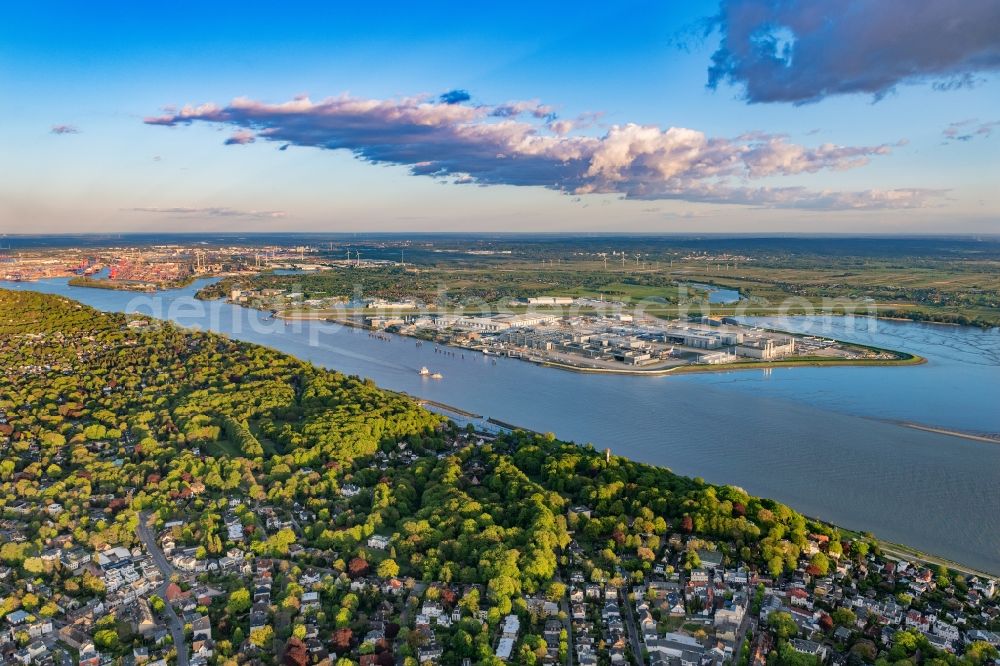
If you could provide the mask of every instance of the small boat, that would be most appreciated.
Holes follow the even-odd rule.
[[[438,372],[436,372],[431,375],[432,380],[433,379],[443,379],[443,375]]]
[[[419,371],[419,375],[424,376],[430,375],[431,374],[429,370],[426,366],[422,366]]]

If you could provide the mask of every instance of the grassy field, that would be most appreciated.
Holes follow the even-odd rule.
[[[798,267],[730,265],[726,266],[691,263],[675,266],[671,276],[738,289],[754,304],[774,304],[794,298],[816,305],[836,299],[844,299],[875,308],[886,316],[892,316],[988,325],[1000,325],[1000,262],[982,262],[949,263],[936,266],[899,266],[886,263],[869,262],[857,267]]]
[[[713,314],[798,314],[819,312],[873,314],[878,316],[986,326],[1000,325],[1000,259],[993,254],[943,249],[911,257],[898,255],[891,244],[881,244],[882,256],[867,246],[856,255],[759,251],[753,256],[693,257],[665,248],[644,253],[637,262],[628,251],[625,262],[596,256],[594,252],[554,247],[559,259],[533,258],[541,252],[537,243],[509,256],[440,261],[415,266],[339,267],[317,273],[228,278],[200,292],[206,298],[225,296],[231,288],[279,288],[303,293],[305,298],[383,298],[387,300],[411,299],[456,311],[481,312],[489,306],[509,310],[513,299],[537,296],[584,297],[636,306],[655,316],[674,317],[710,310]],[[693,281],[739,290],[745,300],[737,306],[708,304],[707,293],[678,286]]]

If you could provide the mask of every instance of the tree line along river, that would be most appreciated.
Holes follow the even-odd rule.
[[[1000,575],[1000,444],[904,427],[904,422],[963,432],[993,434],[1000,432],[1000,331],[841,317],[754,320],[764,325],[916,353],[928,359],[928,364],[904,367],[801,367],[653,377],[578,374],[426,343],[399,336],[378,336],[324,322],[282,322],[260,312],[220,302],[198,302],[192,296],[206,281],[154,295],[71,287],[64,278],[28,283],[0,283],[0,287],[57,293],[107,311],[137,311],[268,346],[338,371],[372,378],[379,385],[539,431],[552,431],[562,438],[612,448],[612,452],[716,483],[728,483],[787,503],[805,513]],[[417,374],[422,365],[444,376],[438,381]]]

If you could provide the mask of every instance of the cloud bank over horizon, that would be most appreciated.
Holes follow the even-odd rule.
[[[1000,71],[1000,3],[995,0],[722,0],[719,14],[708,23],[723,37],[708,72],[710,89],[725,81],[742,88],[742,96],[749,103],[787,102],[798,104],[815,102],[832,95],[859,93],[872,95],[876,100],[892,92],[898,84],[929,83],[942,90],[976,85],[977,75]]]
[[[229,128],[235,131],[224,143],[241,146],[260,140],[295,146],[348,150],[365,162],[406,166],[412,174],[439,178],[459,184],[534,186],[574,195],[601,193],[639,199],[741,204],[764,207],[838,210],[924,207],[943,191],[915,188],[842,192],[750,183],[755,180],[852,169],[867,165],[873,157],[884,156],[905,141],[867,146],[844,146],[828,143],[811,147],[789,142],[786,135],[754,132],[730,138],[708,136],[694,129],[633,124],[612,125],[600,136],[579,133],[595,121],[593,114],[573,120],[558,119],[552,107],[534,101],[519,101],[493,105],[470,103],[468,92],[452,90],[439,97],[421,96],[381,100],[341,96],[314,102],[304,95],[278,105],[239,97],[225,106],[210,104],[170,109],[163,115],[144,119],[147,124],[172,127],[200,122]]]
[[[136,207],[123,210],[133,212],[159,214],[177,217],[218,218],[227,218],[231,217],[239,218],[275,219],[287,217],[286,212],[280,211],[240,210],[227,207]]]

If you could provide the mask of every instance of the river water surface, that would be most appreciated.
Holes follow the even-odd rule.
[[[546,368],[518,360],[498,359],[390,335],[387,342],[365,332],[320,322],[284,324],[263,313],[219,302],[203,303],[191,297],[204,282],[154,295],[71,287],[62,278],[31,283],[1,283],[0,287],[59,293],[106,311],[139,311],[278,349],[319,365],[371,378],[381,385],[582,443],[590,442],[622,455],[718,483],[730,483],[787,503],[806,514],[876,534],[984,570],[1000,574],[1000,443],[978,441],[901,426],[902,421],[974,433],[1000,433],[1000,332],[948,326],[843,318],[755,319],[763,325],[818,334],[912,352],[929,359],[922,366],[793,368],[651,377],[587,375]],[[418,376],[421,365],[445,376],[441,381]]]

